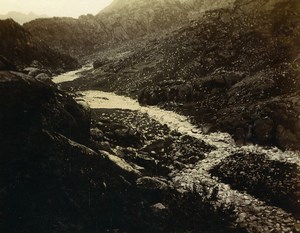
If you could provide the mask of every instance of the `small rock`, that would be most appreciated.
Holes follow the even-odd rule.
[[[152,190],[166,190],[168,187],[167,183],[166,183],[162,181],[157,178],[153,177],[141,177],[143,178],[139,178],[136,183],[137,183],[137,186],[143,189]]]
[[[159,212],[167,209],[167,207],[165,207],[162,203],[158,203],[153,205],[152,204],[151,209],[155,212]]]
[[[239,214],[238,218],[238,222],[244,222],[247,216],[247,214],[246,213],[243,213]]]

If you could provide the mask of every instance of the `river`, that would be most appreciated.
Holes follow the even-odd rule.
[[[108,109],[123,109],[137,111],[148,114],[150,117],[164,125],[167,125],[171,130],[175,130],[184,135],[188,135],[206,142],[206,143],[214,146],[220,150],[235,151],[244,150],[248,152],[255,152],[266,153],[271,159],[286,162],[295,163],[300,166],[300,158],[297,153],[288,151],[284,153],[277,148],[265,148],[254,145],[250,145],[239,147],[236,146],[234,140],[229,134],[220,132],[207,134],[202,132],[200,128],[190,123],[189,118],[174,112],[165,110],[154,106],[142,106],[135,100],[128,97],[116,95],[115,93],[106,92],[95,90],[91,90],[76,93],[81,97],[76,98],[79,101],[85,101],[93,109],[97,109],[101,108]],[[87,64],[80,69],[75,71],[68,72],[53,78],[53,82],[57,83],[57,84],[74,80],[80,77],[80,74],[84,71],[92,70],[91,64]]]
[[[52,81],[57,84],[65,82],[72,81],[80,77],[80,75],[83,71],[87,71],[92,69],[92,64],[87,64],[83,66],[80,69],[76,70],[61,74],[52,78]]]
[[[243,213],[237,221],[243,221],[247,224],[253,223],[252,219],[256,219],[255,225],[253,225],[253,232],[260,232],[261,227],[268,227],[270,229],[283,219],[287,219],[290,223],[295,221],[290,214],[277,207],[267,205],[266,203],[248,194],[233,189],[227,184],[222,183],[218,178],[212,176],[209,171],[227,157],[237,153],[246,154],[264,154],[268,160],[281,162],[300,166],[300,159],[299,154],[291,151],[283,152],[277,148],[266,148],[254,145],[236,146],[233,139],[229,134],[220,132],[207,134],[202,132],[201,129],[190,123],[189,118],[173,112],[151,106],[141,106],[136,100],[126,97],[110,93],[94,90],[90,90],[77,93],[78,95],[77,101],[83,101],[89,104],[92,109],[122,109],[138,111],[146,114],[151,118],[167,126],[172,130],[176,130],[183,135],[189,135],[206,143],[215,147],[213,151],[207,153],[205,159],[199,161],[191,167],[182,169],[171,174],[172,181],[175,187],[183,192],[197,192],[201,193],[203,189],[217,187],[218,192],[216,200],[213,201],[215,206],[234,206],[236,213]],[[87,66],[80,70],[67,73],[54,78],[55,83],[70,81],[80,77],[80,72],[91,68]],[[276,210],[276,216],[269,215]],[[287,226],[283,224],[282,232]],[[259,214],[255,211],[259,209]]]

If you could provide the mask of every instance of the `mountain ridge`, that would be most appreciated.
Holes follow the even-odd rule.
[[[111,45],[145,36],[152,33],[158,33],[165,30],[172,30],[172,28],[180,27],[201,14],[201,8],[205,3],[206,7],[209,11],[208,0],[203,2],[191,1],[185,2],[177,0],[173,1],[162,0],[148,1],[115,1],[109,6],[95,15],[81,15],[78,20],[74,20],[70,24],[70,20],[59,18],[46,19],[40,20],[38,19],[25,24],[24,27],[34,36],[39,39],[43,40],[54,49],[69,54],[79,56],[88,54]],[[214,8],[227,7],[231,5],[226,1],[221,1],[213,5]]]
[[[45,14],[40,14],[42,15],[36,14],[33,12],[31,12],[27,14],[20,12],[15,11],[11,11],[6,14],[0,14],[0,19],[2,20],[10,18],[17,22],[18,23],[22,25],[23,24],[31,21],[38,18],[49,18],[49,16]]]
[[[78,62],[74,59],[67,55],[64,55],[51,49],[43,42],[35,39],[29,32],[25,30],[22,26],[11,19],[5,20],[0,20],[0,36],[1,40],[0,45],[0,55],[4,57],[10,61],[16,66],[20,68],[21,70],[30,65],[34,61],[38,61],[41,65],[50,69],[54,71],[61,70],[67,70],[74,69],[78,67]]]

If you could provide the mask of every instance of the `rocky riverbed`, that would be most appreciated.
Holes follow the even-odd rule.
[[[140,106],[136,100],[111,93],[92,90],[67,94],[61,90],[63,86],[15,72],[1,72],[1,104],[7,109],[0,114],[1,119],[0,144],[3,151],[0,167],[2,173],[0,199],[1,210],[0,230],[4,232],[49,232],[200,232],[206,233],[231,232],[299,232],[299,179],[298,172],[300,163],[299,154],[287,151],[283,152],[275,147],[261,147],[253,145],[237,146],[230,134],[218,132],[209,133],[203,128],[193,125],[188,117],[153,106]],[[73,72],[60,76],[64,82],[79,77],[81,73]]]
[[[153,107],[141,106],[134,100],[110,93],[94,91],[79,92],[78,101],[87,101],[93,109],[93,127],[94,139],[105,139],[107,141],[98,146],[124,160],[137,170],[142,176],[149,176],[153,186],[164,186],[169,187],[184,195],[193,195],[192,200],[197,202],[208,210],[207,214],[211,214],[219,220],[226,219],[227,231],[264,232],[299,232],[299,181],[298,171],[300,163],[299,153],[293,152],[283,152],[277,148],[267,148],[251,145],[238,147],[229,134],[219,132],[207,134],[201,129],[191,124],[189,119],[172,112]],[[186,215],[195,214],[194,210],[205,211],[194,205],[195,209],[185,213]],[[160,204],[164,208],[172,208],[167,200]]]

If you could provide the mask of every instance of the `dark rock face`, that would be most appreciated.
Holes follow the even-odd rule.
[[[0,56],[0,68],[1,72],[3,70],[9,70],[16,71],[17,67],[16,69],[15,65],[4,57],[2,56]]]
[[[69,138],[79,142],[83,142],[89,138],[89,134],[90,114],[82,107],[74,102],[75,101],[61,92],[58,91],[54,85],[55,84],[49,85],[45,82],[34,79],[24,74],[12,72],[0,72],[1,82],[1,92],[0,97],[1,105],[5,110],[1,112],[0,117],[2,124],[2,130],[3,136],[7,134],[7,140],[18,141],[13,139],[13,137],[18,134],[20,135],[32,132],[36,132],[43,129],[50,130],[54,130]]]
[[[125,215],[123,209],[117,209],[122,205],[128,205],[123,201],[133,196],[127,188],[134,182],[134,175],[114,162],[110,160],[108,155],[104,153],[98,153],[83,145],[90,142],[90,111],[78,104],[71,98],[52,85],[20,73],[1,71],[0,76],[0,102],[2,109],[0,116],[1,178],[0,183],[1,190],[0,197],[0,232],[69,232],[94,231],[98,230],[103,231],[110,228],[111,210],[117,217],[113,224],[120,225],[122,221],[121,215]],[[112,203],[119,207],[111,209]]]
[[[65,55],[55,52],[51,49],[44,43],[39,40],[34,39],[28,31],[27,31],[21,26],[9,18],[8,20],[0,20],[0,37],[1,41],[0,46],[0,53],[1,57],[0,66],[1,70],[14,70],[16,65],[21,70],[26,67],[30,65],[34,60],[39,61],[42,65],[55,72],[60,69],[65,70],[70,70],[78,68],[78,62],[74,59],[69,56]],[[9,65],[9,64],[6,60],[13,62],[13,65]]]
[[[82,161],[88,162],[100,160],[96,153],[87,148],[68,139],[71,138],[79,142],[86,142],[89,138],[89,125],[90,119],[87,113],[69,97],[57,90],[55,86],[47,84],[20,73],[1,71],[0,76],[0,102],[3,108],[0,114],[1,168],[1,189],[5,191],[0,194],[1,215],[2,215],[0,227],[1,231],[17,232],[21,231],[40,232],[45,232],[47,227],[52,226],[53,231],[60,231],[61,226],[56,222],[64,216],[63,211],[79,212],[68,190],[77,188],[73,184],[87,185],[89,175],[80,173],[79,169],[86,169]],[[66,224],[73,218],[77,215],[75,214],[62,221]],[[45,223],[47,216],[53,216],[52,223]],[[72,165],[72,171],[66,168]],[[80,164],[81,168],[76,166]]]

